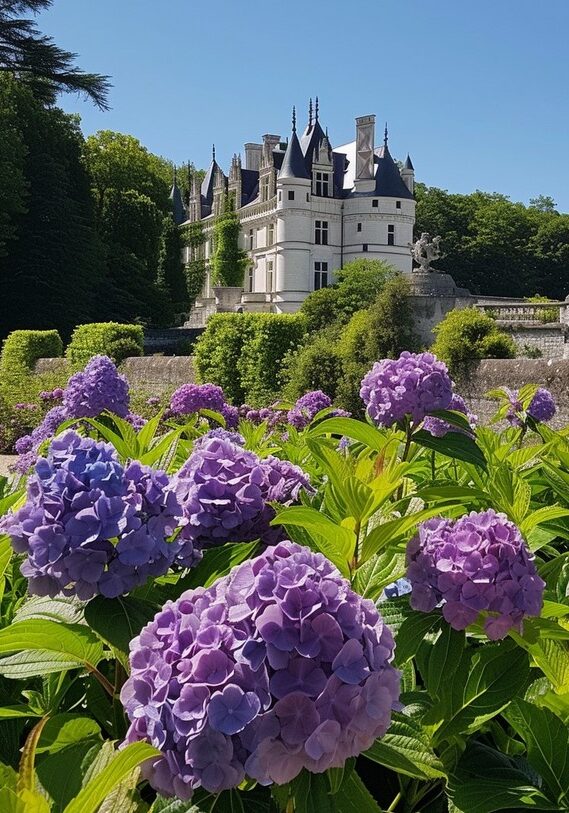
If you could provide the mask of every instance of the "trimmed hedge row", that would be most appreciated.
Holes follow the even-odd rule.
[[[38,359],[59,357],[63,356],[63,344],[57,330],[16,330],[9,334],[3,344],[0,360],[0,377],[7,382],[31,373]]]
[[[143,328],[139,325],[108,322],[106,323],[92,323],[80,325],[73,332],[70,343],[66,350],[66,356],[73,366],[79,368],[84,366],[93,355],[107,355],[118,365],[124,358],[143,355]]]
[[[235,404],[248,403],[254,406],[265,405],[279,396],[283,385],[283,357],[300,343],[306,331],[306,320],[301,314],[293,314],[226,313],[210,316],[206,329],[196,344],[195,353],[196,368],[200,381],[215,383],[222,387],[228,400]]]

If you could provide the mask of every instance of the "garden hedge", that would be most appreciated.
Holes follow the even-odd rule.
[[[117,364],[127,357],[143,356],[143,328],[139,325],[107,322],[105,323],[91,323],[80,325],[73,332],[70,343],[66,350],[66,356],[73,366],[77,368],[83,367],[93,355],[101,354],[108,356]]]
[[[32,371],[38,359],[60,357],[64,354],[62,341],[57,330],[16,330],[9,334],[3,344],[0,360],[0,376],[4,382],[9,382],[28,374]]]
[[[300,343],[306,331],[306,324],[303,315],[271,314],[249,314],[228,313],[213,315],[208,321],[206,330],[197,342],[195,354],[196,367],[200,381],[215,383],[222,387],[228,400],[235,404],[246,403],[261,405],[278,396],[283,384],[283,372],[282,361],[287,352]]]

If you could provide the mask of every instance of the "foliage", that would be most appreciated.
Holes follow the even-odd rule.
[[[0,257],[7,253],[7,242],[15,237],[17,232],[16,218],[26,212],[25,200],[28,188],[28,183],[25,176],[25,162],[27,150],[21,129],[18,124],[18,112],[12,92],[13,83],[8,81],[0,81],[0,198],[2,205],[0,209]]]
[[[338,383],[342,374],[342,361],[337,348],[337,333],[335,329],[319,331],[316,335],[308,334],[300,346],[291,351],[285,356],[283,375],[288,379],[283,392],[289,401],[293,401],[306,392],[316,390],[321,390],[335,400],[337,393]]]
[[[52,0],[4,0],[0,9],[0,70],[9,71],[28,86],[38,98],[49,104],[53,104],[59,91],[78,93],[88,97],[102,110],[108,109],[107,98],[110,87],[108,77],[84,72],[74,64],[76,55],[57,46],[51,37],[41,34],[33,20],[20,17],[29,12],[36,14],[52,5]]]
[[[212,263],[213,279],[215,284],[233,287],[239,287],[243,286],[243,280],[247,259],[246,253],[239,248],[240,221],[236,212],[233,199],[226,195],[223,213],[217,217],[214,226],[214,242],[215,250]]]
[[[190,258],[185,269],[188,306],[189,308],[193,307],[195,301],[200,295],[206,280],[206,266],[203,249],[206,240],[202,222],[196,221],[191,223],[182,230],[182,241],[189,248],[190,254]]]
[[[569,285],[569,215],[558,213],[551,198],[542,195],[532,200],[529,207],[510,201],[506,196],[477,191],[469,195],[451,194],[443,190],[418,183],[416,187],[417,206],[415,230],[416,236],[425,231],[443,236],[444,255],[437,263],[440,270],[451,274],[459,286],[469,288],[472,293],[497,296],[528,296],[536,291],[552,299],[564,299]]]
[[[158,259],[157,286],[162,289],[179,310],[187,310],[187,296],[186,277],[181,257],[182,245],[180,230],[174,222],[171,216],[166,216],[162,223],[162,232],[160,238],[160,251]]]
[[[89,176],[82,157],[84,143],[77,118],[65,114],[55,107],[44,107],[25,85],[0,72],[1,99],[13,113],[13,128],[1,138],[7,140],[6,162],[11,154],[16,164],[1,164],[0,184],[22,180],[20,187],[7,195],[8,206],[2,219],[2,233],[10,239],[4,244],[4,256],[0,256],[0,288],[1,330],[3,335],[17,328],[49,329],[56,326],[65,338],[77,322],[99,317],[103,299],[104,261],[101,243],[96,231]]]
[[[542,308],[538,309],[536,315],[538,320],[543,323],[558,322],[560,321],[560,308],[554,306],[549,308]],[[550,301],[548,298],[540,295],[535,295],[530,297],[526,297],[527,301],[531,303],[541,303]]]
[[[206,329],[197,342],[195,353],[196,368],[201,381],[214,383],[222,387],[228,400],[234,404],[247,403],[253,405],[262,404],[278,396],[284,383],[282,364],[285,354],[300,342],[305,331],[304,318],[300,315],[251,314],[225,313],[212,316],[208,321]]]
[[[445,361],[454,371],[459,365],[485,358],[514,358],[516,353],[515,343],[512,338],[498,329],[494,319],[490,316],[479,311],[475,308],[453,309],[445,317],[435,328],[436,340],[432,348],[432,352]]]
[[[36,330],[18,330],[13,332],[4,340],[0,357],[0,378],[6,382],[13,380],[32,371],[38,359],[43,358],[54,358],[63,356],[63,345],[59,333],[55,330],[40,331]]]
[[[335,321],[347,323],[354,313],[371,305],[388,280],[396,274],[395,270],[385,262],[376,260],[358,259],[348,263],[336,273],[336,280],[334,285],[312,292],[304,301],[300,310],[306,316],[308,332],[313,332],[323,329]]]
[[[125,358],[131,356],[141,356],[143,352],[143,329],[138,325],[121,324],[110,322],[82,324],[74,330],[71,340],[66,350],[66,356],[74,368],[82,368],[93,355],[106,355],[117,364]]]

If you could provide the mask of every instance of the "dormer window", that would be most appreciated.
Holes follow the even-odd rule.
[[[330,174],[326,172],[315,172],[315,194],[318,196],[327,197],[329,196],[330,180]]]
[[[261,200],[264,201],[268,200],[269,196],[269,178],[268,176],[262,179],[261,194]]]

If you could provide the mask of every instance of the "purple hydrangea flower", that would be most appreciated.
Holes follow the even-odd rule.
[[[485,630],[490,640],[502,639],[512,628],[521,632],[523,617],[539,615],[545,583],[537,573],[534,558],[526,546],[517,527],[503,515],[489,509],[480,513],[473,512],[455,521],[440,518],[430,519],[423,523],[407,547],[408,578],[412,585],[411,607],[428,613],[441,604],[444,617],[454,629],[462,630],[475,621],[482,610],[491,614],[485,621]]]
[[[63,388],[54,388],[53,390],[45,391],[40,392],[39,396],[41,400],[48,401],[55,400],[59,400],[63,398],[64,392]]]
[[[197,448],[209,439],[216,438],[229,441],[234,444],[241,446],[245,446],[245,439],[240,433],[229,431],[221,427],[217,427],[208,431],[194,441],[193,446],[194,451]]]
[[[416,423],[421,422],[430,411],[448,408],[452,397],[452,382],[445,364],[430,353],[422,353],[416,354],[404,351],[397,360],[388,359],[375,363],[362,382],[360,395],[372,420],[380,426],[389,427],[404,420],[407,415]]]
[[[539,422],[546,422],[552,419],[556,413],[556,404],[550,391],[544,388],[538,388],[529,405],[526,411],[527,415]],[[505,388],[504,389],[509,401],[509,406],[508,411],[505,417],[511,426],[521,427],[524,426],[523,413],[523,405],[519,397],[518,391]]]
[[[300,489],[309,487],[308,478],[298,467],[273,457],[262,460],[256,455],[222,436],[202,437],[195,445],[191,456],[175,478],[175,488],[183,509],[185,524],[181,533],[199,547],[234,542],[243,542],[261,538],[266,542],[274,540],[281,534],[281,529],[269,527],[276,513],[268,501],[277,501],[287,505],[297,499]]]
[[[323,391],[317,390],[307,393],[299,398],[292,409],[288,413],[287,418],[288,422],[297,429],[301,430],[311,423],[316,414],[322,410],[329,408],[332,404],[331,399]]]
[[[135,431],[139,432],[148,421],[142,416],[132,412],[129,412],[125,418],[127,422],[131,424]]]
[[[149,406],[156,406],[160,405],[160,398],[155,396],[151,396],[146,400],[146,404]]]
[[[98,355],[92,357],[83,370],[73,375],[69,380],[63,396],[63,405],[69,418],[96,417],[105,411],[111,412],[125,419],[129,411],[129,389],[127,381],[123,375],[119,374],[115,365],[107,356]]]
[[[239,412],[238,408],[229,404],[224,404],[221,413],[225,420],[227,429],[233,429],[237,428],[239,421]]]
[[[69,416],[63,405],[53,407],[46,413],[41,423],[34,429],[30,435],[26,435],[18,439],[15,444],[15,450],[20,456],[15,465],[15,469],[23,474],[28,472],[38,459],[38,451],[42,443],[54,436],[59,426],[67,420]]]
[[[27,554],[21,569],[28,581],[30,593],[41,595],[76,595],[82,599],[88,599],[99,593],[107,597],[119,596],[144,583],[150,577],[164,574],[173,562],[189,567],[196,559],[191,541],[179,539],[168,541],[180,523],[181,508],[167,476],[135,461],[126,468],[122,466],[112,445],[81,437],[75,431],[66,431],[52,440],[46,457],[38,460],[27,484],[27,502],[20,510],[3,518],[0,524],[1,531],[10,535],[15,552]]]
[[[450,424],[446,421],[438,417],[427,416],[424,421],[423,428],[435,437],[443,437],[449,432],[467,433],[455,425]],[[471,428],[474,430],[478,422],[477,416],[471,413],[468,408],[462,397],[453,393],[448,409],[457,411],[462,413],[466,416]]]
[[[221,387],[213,384],[184,384],[173,393],[170,403],[170,408],[174,414],[178,415],[195,413],[202,409],[206,409],[220,413],[222,413],[225,403],[224,393]]]
[[[389,727],[392,709],[399,708],[399,673],[392,667],[394,641],[372,601],[361,598],[325,557],[285,540],[256,558],[243,563],[210,587],[187,591],[175,602],[169,602],[130,644],[131,675],[121,691],[121,699],[131,723],[125,742],[147,741],[161,750],[162,755],[146,762],[142,771],[157,792],[186,800],[199,787],[213,793],[235,787],[247,776],[263,785],[290,782],[303,768],[316,773],[340,766],[369,747]]]

